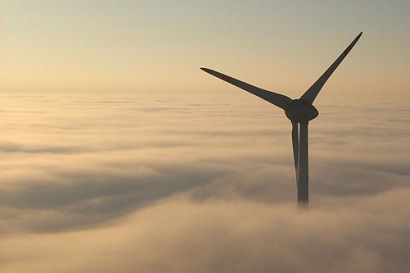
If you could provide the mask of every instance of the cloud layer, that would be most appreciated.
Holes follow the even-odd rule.
[[[234,100],[227,97],[208,99],[197,97],[157,97],[138,94],[46,94],[5,93],[1,108],[2,114],[0,148],[2,154],[1,199],[1,225],[3,234],[2,263],[7,272],[31,272],[33,267],[45,272],[82,272],[92,270],[103,272],[249,272],[407,272],[410,266],[406,259],[410,251],[409,207],[410,185],[409,109],[406,104],[374,104],[365,107],[338,103],[317,105],[322,115],[310,125],[310,152],[311,210],[302,212],[295,209],[296,190],[290,142],[290,125],[281,112],[250,96],[239,96]]]

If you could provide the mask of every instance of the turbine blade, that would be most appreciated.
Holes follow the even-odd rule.
[[[362,34],[362,32],[360,32],[360,33],[350,44],[342,53],[336,60],[324,73],[300,98],[312,104],[318,94],[328,79],[343,60],[358,41]]]
[[[199,68],[202,70],[218,78],[238,87],[255,95],[281,108],[285,110],[289,106],[292,101],[290,98],[284,95],[265,90],[236,79],[221,73],[207,68]]]
[[[304,206],[308,204],[309,198],[308,188],[309,190],[308,183],[308,126],[308,121],[300,122],[299,142],[298,165],[298,203],[300,206]]]
[[[299,144],[299,133],[298,126],[299,127],[298,123],[294,122],[293,124],[292,122],[292,141],[293,149],[294,161],[296,176],[297,182],[298,180],[298,162]]]

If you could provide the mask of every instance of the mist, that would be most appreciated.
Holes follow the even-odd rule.
[[[281,111],[258,99],[236,90],[223,95],[149,95],[141,93],[34,93],[4,93],[1,103],[1,211],[2,251],[1,258],[3,272],[82,272],[94,270],[101,272],[345,272],[408,272],[410,248],[410,184],[409,108],[405,101],[372,103],[325,99],[317,102],[319,117],[310,123],[310,183],[311,201],[309,210],[299,211],[296,205],[296,187],[290,136],[291,126]]]

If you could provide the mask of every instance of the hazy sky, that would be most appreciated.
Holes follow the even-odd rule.
[[[82,273],[86,272],[203,273],[295,272],[314,273],[410,273],[410,110],[409,106],[410,72],[409,1],[79,1],[1,0],[0,123],[0,261],[2,273]],[[291,126],[282,111],[199,70],[201,66],[213,68],[271,90],[297,98],[310,86],[362,30],[363,36],[328,82],[315,102],[320,114],[309,126],[310,209],[302,212],[296,208],[296,187],[290,134]]]
[[[406,0],[386,1],[367,0],[359,1],[348,0],[344,1],[200,1],[185,0],[171,1],[144,0],[134,1],[96,1],[6,0],[1,2],[1,85],[8,90],[50,91],[99,90],[124,90],[139,91],[190,92],[219,91],[227,87],[198,71],[199,66],[207,66],[250,81],[262,87],[296,96],[308,88],[360,31],[364,32],[362,39],[327,85],[330,90],[373,96],[408,96],[410,84],[410,55],[409,18],[410,2]]]

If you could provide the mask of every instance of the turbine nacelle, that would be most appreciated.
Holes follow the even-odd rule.
[[[319,113],[317,109],[311,104],[302,99],[294,99],[290,104],[285,110],[285,113],[288,119],[293,123],[308,121],[309,121],[317,117]]]

